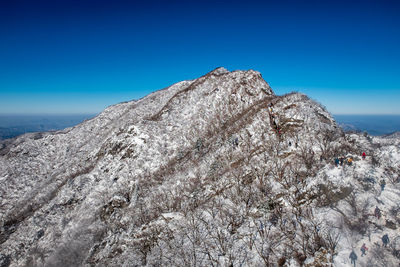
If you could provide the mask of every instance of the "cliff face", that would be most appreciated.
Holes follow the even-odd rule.
[[[98,116],[75,127],[54,133],[30,134],[22,136],[2,145],[0,151],[1,212],[0,263],[5,266],[105,265],[109,266],[162,265],[186,266],[191,265],[266,265],[283,264],[294,265],[333,262],[337,265],[346,264],[350,250],[364,240],[366,231],[378,237],[376,224],[386,231],[386,222],[375,222],[358,227],[376,203],[384,203],[385,215],[394,234],[399,222],[395,209],[399,199],[399,186],[394,177],[399,174],[399,139],[384,140],[367,136],[343,134],[327,110],[299,92],[277,97],[257,71],[229,71],[219,68],[195,80],[180,82],[137,101],[122,103],[108,108]],[[336,156],[354,157],[354,165],[337,167],[331,164]],[[365,180],[366,172],[375,180],[387,178],[387,188],[381,194],[379,185]],[[390,263],[398,259],[388,250],[381,252]],[[363,150],[369,155],[366,160],[359,159]]]

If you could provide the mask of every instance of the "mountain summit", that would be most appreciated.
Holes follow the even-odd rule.
[[[397,233],[400,221],[399,161],[400,157],[399,138],[388,139],[358,134],[345,134],[324,107],[299,92],[277,97],[258,71],[230,71],[218,68],[197,79],[180,82],[135,101],[122,103],[109,107],[96,117],[72,128],[53,133],[27,134],[0,145],[0,215],[0,266],[266,266],[349,266],[349,255],[353,248],[359,256],[358,262],[372,265],[385,262],[387,267],[398,262],[400,255],[400,240]],[[380,235],[388,233],[391,247],[381,247]],[[358,252],[363,242],[368,244],[370,251],[362,259]],[[385,219],[370,216],[376,205],[380,207]],[[335,167],[335,158],[342,159]],[[366,159],[361,158],[362,152],[366,152]],[[386,181],[383,190],[380,181]]]

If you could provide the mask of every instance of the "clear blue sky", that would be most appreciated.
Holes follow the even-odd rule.
[[[14,0],[0,2],[0,113],[97,113],[109,105],[141,97],[178,81],[196,78],[219,66],[223,66],[230,70],[241,69],[254,69],[259,71],[277,94],[300,90],[325,105],[334,114],[400,114],[400,1],[369,0],[351,1],[196,1],[76,1],[72,0],[26,1]]]

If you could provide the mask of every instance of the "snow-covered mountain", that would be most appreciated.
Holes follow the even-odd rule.
[[[0,144],[0,266],[330,266],[351,266],[349,255],[353,249],[357,257],[356,264],[363,266],[398,266],[400,259],[400,163],[400,139],[373,137],[361,134],[345,134],[322,106],[300,93],[277,96],[257,71],[229,71],[219,68],[195,80],[180,82],[141,99],[112,106],[96,117],[72,128],[53,133],[28,134]],[[336,157],[353,158],[352,164],[334,165]],[[389,243],[385,248],[380,238],[388,233]],[[364,242],[369,249],[362,257],[360,247]],[[376,206],[381,210],[380,218],[373,216]],[[387,182],[382,191],[380,180]],[[367,159],[360,158],[364,151]]]

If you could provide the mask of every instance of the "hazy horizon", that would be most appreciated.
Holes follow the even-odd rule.
[[[0,140],[12,138],[25,133],[44,132],[61,130],[66,128],[75,126],[87,120],[97,116],[97,114],[30,114],[22,115],[24,114],[8,115],[0,114]],[[400,115],[364,114],[333,114],[333,116],[339,125],[345,130],[354,130],[363,132],[367,132],[371,135],[383,135],[392,133],[400,130]]]

